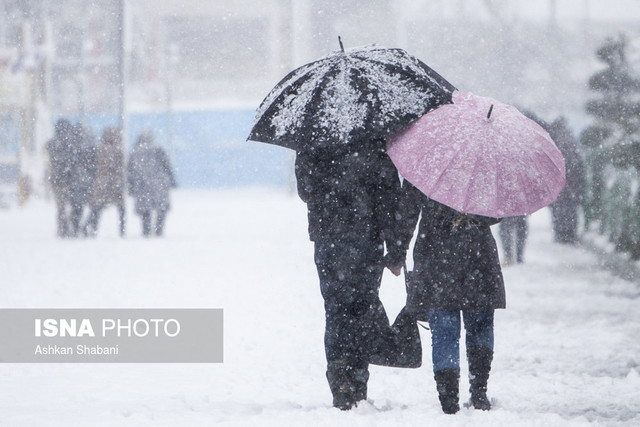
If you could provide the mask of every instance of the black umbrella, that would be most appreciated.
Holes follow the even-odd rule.
[[[328,56],[295,69],[279,82],[264,99],[257,111],[255,121],[248,140],[270,143],[297,150],[313,147],[324,148],[339,145],[349,147],[368,140],[381,140],[391,133],[410,123],[429,111],[445,103],[451,103],[451,94],[456,88],[421,61],[401,49],[380,47],[373,45],[345,51],[340,40],[341,50]]]

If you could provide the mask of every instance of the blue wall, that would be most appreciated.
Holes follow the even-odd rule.
[[[171,157],[176,173],[179,187],[223,187],[256,185],[256,184],[281,187],[289,185],[293,171],[293,151],[273,145],[246,141],[254,120],[255,110],[244,109],[230,110],[177,111],[170,115],[164,112],[158,113],[131,113],[128,118],[128,144],[130,148],[143,130],[151,130],[159,144],[166,148]],[[117,125],[117,115],[85,115],[84,122],[92,128],[98,138],[106,126]],[[73,122],[77,122],[77,117],[66,117]]]

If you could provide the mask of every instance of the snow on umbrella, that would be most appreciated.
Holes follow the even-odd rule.
[[[389,138],[387,152],[403,177],[432,199],[461,212],[494,217],[500,217],[529,214],[553,202],[565,184],[565,167],[564,158],[547,132],[535,122],[526,117],[515,108],[492,99],[471,94],[454,92],[452,104],[444,105],[417,120],[408,128]]]
[[[270,143],[297,150],[301,150],[310,144],[314,147],[350,146],[359,141],[370,139],[384,139],[388,134],[405,126],[428,111],[444,103],[451,102],[451,94],[455,89],[452,85],[421,61],[401,49],[368,46],[345,51],[340,40],[341,50],[294,70],[285,77],[270,91],[257,110],[255,121],[248,140]]]

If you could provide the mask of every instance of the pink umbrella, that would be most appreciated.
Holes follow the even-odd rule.
[[[390,138],[387,145],[387,152],[403,177],[432,199],[462,212],[493,217],[500,217],[529,214],[553,202],[565,184],[565,169],[564,158],[547,132],[538,124],[521,113],[515,108],[492,99],[467,93],[454,92],[452,104],[446,104],[424,115],[409,127]]]

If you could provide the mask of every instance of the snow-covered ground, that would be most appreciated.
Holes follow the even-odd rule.
[[[330,393],[324,376],[323,329],[323,306],[306,230],[306,209],[294,194],[270,189],[244,189],[236,190],[179,190],[175,192],[164,239],[142,239],[138,218],[131,215],[126,239],[118,238],[115,208],[105,211],[98,238],[86,240],[60,240],[55,237],[53,204],[36,200],[24,207],[0,211],[0,307],[14,308],[224,308],[225,363],[216,364],[0,364],[0,425],[15,426],[210,426],[401,426],[440,425],[521,426],[640,425],[640,289],[637,283],[623,281],[598,268],[596,256],[586,250],[553,244],[547,209],[532,215],[525,263],[504,269],[509,307],[496,313],[496,354],[488,391],[495,407],[490,413],[465,409],[452,417],[441,413],[432,377],[428,330],[423,332],[425,353],[423,367],[412,370],[372,367],[368,402],[347,413],[332,408]],[[391,318],[399,311],[404,299],[403,281],[385,272],[381,294]],[[461,385],[461,401],[469,399],[465,378]]]

